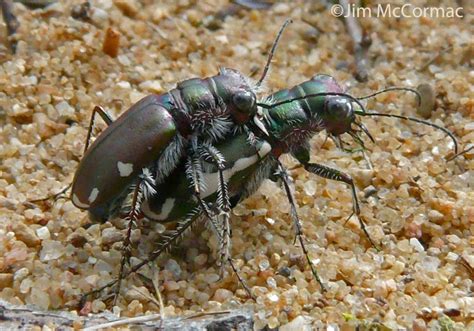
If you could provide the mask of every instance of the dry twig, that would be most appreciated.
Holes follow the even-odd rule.
[[[368,63],[367,56],[368,50],[372,42],[369,35],[362,28],[356,18],[348,14],[350,10],[350,5],[348,0],[339,0],[340,5],[344,8],[344,18],[347,30],[353,42],[353,46],[355,61],[355,73],[354,77],[360,82],[364,82],[368,80]]]
[[[13,4],[12,0],[0,0],[3,18],[5,22],[7,28],[7,32],[10,45],[12,52],[15,53],[16,49],[17,42],[14,36],[19,26],[19,22],[16,17],[13,13]]]

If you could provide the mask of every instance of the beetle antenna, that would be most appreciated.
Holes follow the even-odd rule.
[[[458,144],[456,139],[452,132],[445,128],[437,125],[433,123],[413,117],[391,114],[380,113],[376,113],[370,112],[370,113],[358,111],[354,112],[358,115],[365,116],[391,117],[400,119],[407,120],[426,125],[437,129],[442,131],[451,138],[454,143],[454,149],[456,155],[458,152]]]
[[[422,105],[421,104],[421,94],[416,90],[411,88],[405,87],[389,87],[387,88],[386,88],[368,95],[360,97],[357,97],[358,100],[362,100],[374,97],[380,94],[392,91],[405,91],[410,92],[416,94],[418,101],[418,106]]]
[[[276,48],[280,38],[284,30],[289,24],[293,22],[292,19],[288,18],[284,23],[280,29],[274,42],[271,49],[263,72],[261,77],[257,83],[256,88],[260,87],[268,71]]]

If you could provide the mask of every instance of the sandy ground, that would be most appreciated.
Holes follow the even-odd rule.
[[[92,1],[87,20],[71,18],[71,9],[81,1],[61,1],[45,9],[32,11],[18,3],[14,8],[20,22],[16,56],[9,52],[2,27],[0,57],[0,298],[15,304],[33,304],[42,309],[75,310],[79,295],[116,277],[120,263],[121,222],[91,225],[86,212],[80,211],[67,200],[33,203],[27,202],[54,193],[70,183],[82,154],[90,114],[95,105],[101,105],[116,116],[147,94],[166,92],[183,79],[216,75],[219,66],[233,67],[247,75],[261,70],[276,32],[288,16],[295,21],[285,32],[266,81],[267,89],[261,96],[299,83],[320,72],[332,75],[356,97],[389,86],[433,85],[438,96],[429,120],[454,132],[463,149],[474,141],[473,14],[466,7],[465,18],[366,18],[361,21],[373,40],[369,53],[369,81],[361,84],[354,79],[351,43],[342,20],[337,19],[316,2],[298,1],[277,4],[267,11],[243,10],[226,18],[218,29],[207,29],[202,23],[228,4],[224,1],[168,1],[169,5],[146,1]],[[257,300],[249,299],[230,270],[222,281],[217,279],[219,270],[214,261],[215,239],[211,232],[200,227],[168,255],[158,258],[157,267],[143,268],[143,275],[158,279],[167,317],[202,311],[220,311],[244,304],[254,309],[257,328],[278,326],[292,322],[296,329],[308,321],[313,327],[370,325],[421,330],[436,328],[474,328],[474,274],[474,157],[472,152],[448,162],[445,157],[452,155],[452,142],[442,133],[427,127],[392,119],[366,118],[362,119],[376,140],[375,145],[367,141],[367,154],[373,169],[360,153],[349,154],[337,149],[332,141],[325,142],[323,133],[312,140],[312,160],[347,171],[355,178],[369,232],[382,248],[380,252],[371,247],[354,218],[343,224],[352,211],[350,190],[345,185],[312,176],[300,169],[292,171],[309,253],[329,291],[322,293],[303,258],[300,247],[293,245],[293,229],[284,192],[272,182],[265,182],[259,192],[234,209],[232,256]],[[135,316],[158,311],[155,295],[144,279],[128,276],[116,307],[107,306],[100,298],[89,303],[85,312],[100,312],[107,308],[122,316]],[[413,95],[389,92],[367,102],[368,109],[381,112],[418,116]],[[155,231],[134,232],[136,259],[143,258],[158,236]],[[101,48],[108,26],[119,32],[120,44],[117,58],[106,55]],[[457,6],[456,1],[441,1],[443,7]],[[290,167],[296,162],[288,156],[282,159]],[[412,3],[423,7],[424,0]]]

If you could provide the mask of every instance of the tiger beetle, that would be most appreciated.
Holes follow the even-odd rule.
[[[255,85],[235,69],[222,69],[218,75],[203,79],[196,78],[180,82],[176,88],[162,95],[150,95],[135,104],[114,122],[101,107],[96,107],[91,118],[85,146],[85,151],[72,184],[71,201],[79,208],[88,210],[93,221],[104,221],[116,215],[126,215],[128,226],[123,245],[123,254],[118,278],[106,285],[84,295],[82,302],[89,295],[116,284],[115,299],[117,299],[122,279],[156,258],[175,243],[199,219],[207,219],[219,241],[219,262],[222,271],[225,263],[229,263],[247,292],[251,295],[232,262],[229,251],[231,245],[230,212],[233,207],[256,191],[264,179],[268,178],[282,183],[289,202],[296,236],[314,276],[324,290],[323,284],[310,260],[303,238],[301,223],[297,214],[296,203],[291,191],[291,182],[288,172],[278,158],[283,154],[290,153],[309,172],[325,178],[346,183],[350,186],[353,200],[353,215],[357,216],[363,231],[370,242],[375,247],[360,216],[360,208],[355,186],[350,175],[324,165],[310,162],[309,139],[324,130],[342,146],[340,135],[347,133],[364,149],[364,142],[358,134],[362,132],[374,141],[366,127],[356,117],[377,116],[393,117],[417,122],[442,130],[452,138],[456,154],[458,143],[450,131],[426,121],[401,115],[367,112],[360,101],[388,91],[407,91],[419,94],[411,88],[397,87],[388,88],[367,96],[356,98],[346,93],[332,76],[319,75],[290,89],[281,90],[257,102],[256,95],[268,71],[273,54],[284,29],[291,21],[287,20],[280,30],[274,42],[261,77]],[[178,221],[176,228],[164,235],[156,250],[145,260],[125,271],[125,266],[131,255],[131,232],[142,215],[148,220],[162,223]],[[89,148],[89,143],[96,113],[109,125]]]
[[[95,107],[91,118],[83,156],[72,183],[71,200],[76,207],[88,210],[91,219],[97,221],[105,221],[113,214],[118,197],[122,197],[127,188],[136,181],[143,168],[155,163],[154,181],[159,184],[173,171],[182,157],[196,154],[195,148],[204,143],[213,143],[223,139],[230,133],[236,131],[249,131],[248,122],[252,121],[263,130],[264,126],[255,115],[257,111],[257,99],[256,95],[267,73],[276,47],[283,31],[292,20],[287,20],[281,28],[273,44],[260,80],[255,84],[237,70],[226,68],[221,68],[218,75],[202,79],[198,78],[189,79],[178,83],[175,89],[160,95],[153,94],[144,98],[132,106],[115,121],[100,107]],[[89,148],[89,143],[96,113],[99,114],[108,126],[99,136]]]

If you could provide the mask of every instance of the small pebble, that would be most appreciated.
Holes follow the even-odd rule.
[[[135,17],[139,11],[140,7],[139,3],[135,0],[114,0],[115,7],[116,6],[121,10],[124,15],[131,17]]]
[[[307,317],[303,316],[299,316],[297,317],[287,324],[280,326],[279,331],[311,331],[311,320]]]
[[[34,230],[24,224],[25,223],[20,222],[16,222],[13,228],[16,237],[23,242],[29,247],[34,247],[40,244],[40,240]]]
[[[61,242],[57,241],[49,240],[44,240],[42,244],[42,249],[40,253],[40,257],[41,261],[49,261],[57,259],[63,255],[64,255],[65,251],[65,247],[63,246]]]
[[[417,88],[417,89],[421,96],[421,100],[420,104],[417,109],[418,114],[423,117],[428,119],[431,115],[431,114],[434,109],[436,98],[436,93],[432,86],[428,84],[420,84]]]
[[[422,244],[415,238],[411,238],[410,241],[410,245],[418,252],[423,252],[424,250],[424,248]]]
[[[115,228],[111,227],[112,228],[107,228],[102,231],[102,237],[101,235],[102,242],[103,244],[108,245],[121,241],[123,238],[123,236],[121,232]]]
[[[120,41],[120,33],[116,30],[110,27],[109,27],[106,32],[104,40],[102,49],[104,53],[114,58],[117,57],[119,49]]]
[[[21,268],[14,273],[14,280],[18,281],[22,281],[29,273],[29,269],[25,267],[24,267],[22,268]]]
[[[50,233],[48,227],[44,226],[45,227],[41,227],[36,230],[36,233],[39,239],[43,240],[47,240],[50,239]]]
[[[217,289],[213,297],[213,301],[214,300],[222,303],[233,297],[233,293],[230,291],[226,289],[220,288],[221,289]]]
[[[13,284],[14,275],[10,273],[0,273],[0,289],[6,288],[7,287],[11,287]]]
[[[173,259],[169,259],[166,263],[164,268],[169,271],[173,274],[176,280],[180,278],[181,274],[181,268],[179,264],[174,260]]]

